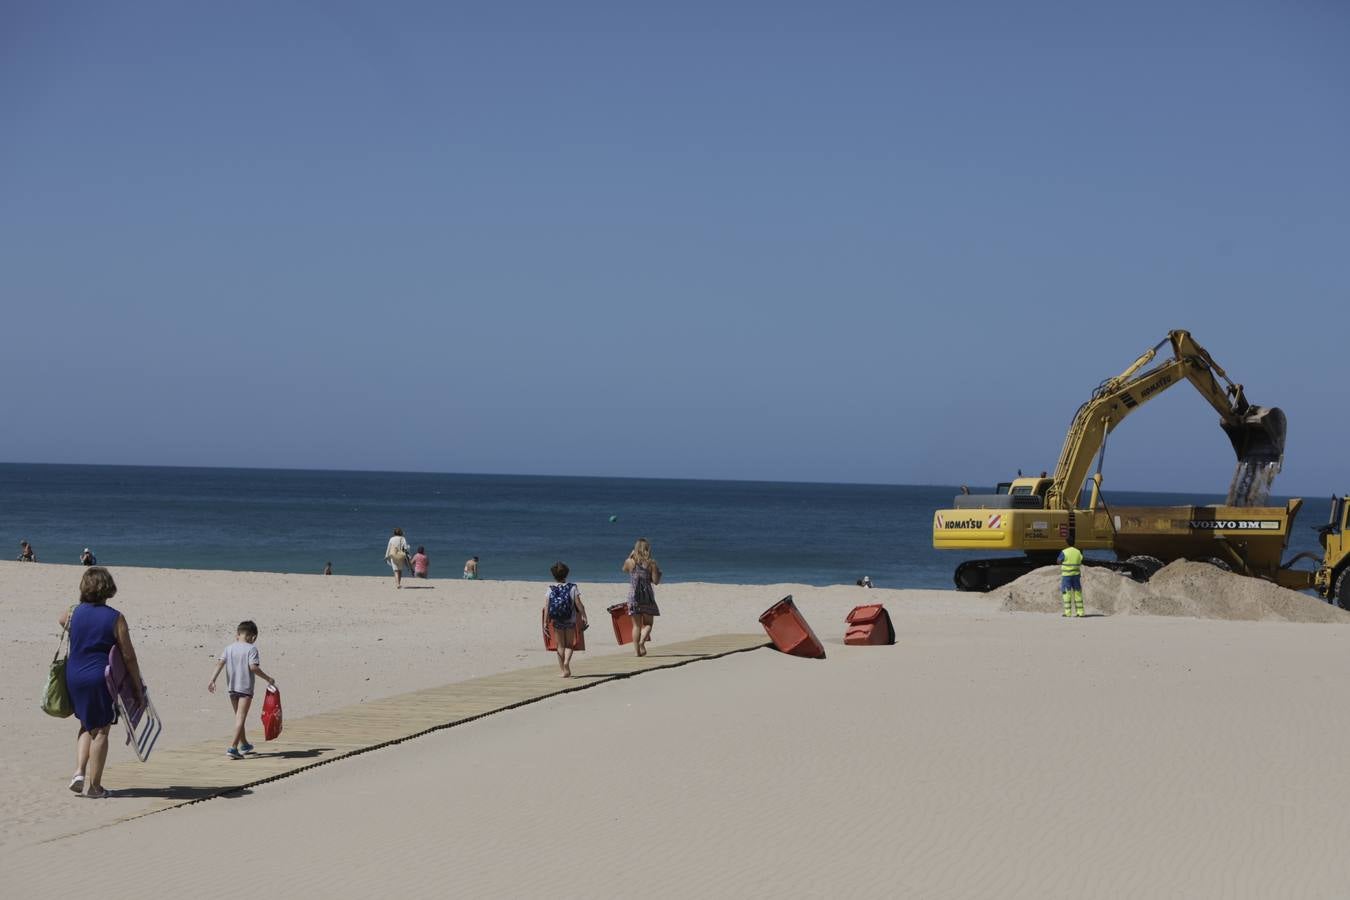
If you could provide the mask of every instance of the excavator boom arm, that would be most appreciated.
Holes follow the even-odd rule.
[[[1205,349],[1196,343],[1186,331],[1172,331],[1167,338],[1141,356],[1121,374],[1102,383],[1076,413],[1065,440],[1047,497],[1049,508],[1072,509],[1076,505],[1097,457],[1111,431],[1133,411],[1185,379],[1215,408],[1238,458],[1239,470],[1234,482],[1235,491],[1245,466],[1272,463],[1276,472],[1283,455],[1286,419],[1279,409],[1252,406],[1246,399],[1241,385],[1233,383]],[[1170,344],[1173,356],[1153,368],[1145,369],[1155,358],[1159,349]]]

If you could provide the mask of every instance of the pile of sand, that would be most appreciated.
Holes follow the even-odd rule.
[[[1310,595],[1293,591],[1260,579],[1237,575],[1205,563],[1180,560],[1165,566],[1145,585],[1107,569],[1085,567],[1082,575],[1086,611],[1105,615],[1132,614],[1191,617],[1228,620],[1350,623],[1350,613]],[[1006,611],[1062,612],[1058,566],[1048,566],[1036,570],[992,593]]]

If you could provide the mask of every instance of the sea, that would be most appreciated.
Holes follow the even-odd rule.
[[[931,548],[932,511],[950,506],[959,488],[949,485],[887,485],[209,468],[0,464],[0,532],[16,557],[20,540],[30,540],[40,561],[76,564],[84,547],[90,547],[101,565],[317,573],[330,561],[335,574],[388,575],[382,555],[393,527],[401,527],[413,547],[425,546],[432,577],[459,578],[465,559],[477,555],[484,578],[545,581],[552,562],[566,560],[576,581],[621,582],[620,567],[637,537],[648,537],[669,582],[852,584],[866,574],[877,587],[952,588],[952,571],[963,556]],[[1106,500],[1118,505],[1172,505],[1223,502],[1224,494],[1112,492]],[[1329,516],[1329,499],[1308,497],[1288,553],[1317,549],[1315,528]]]

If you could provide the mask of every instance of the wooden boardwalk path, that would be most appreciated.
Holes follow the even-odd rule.
[[[530,703],[653,670],[665,669],[767,646],[764,635],[737,634],[712,636],[651,648],[641,659],[631,653],[603,656],[581,653],[574,656],[572,679],[559,678],[556,664],[517,670],[376,700],[306,717],[286,718],[280,739],[257,743],[258,752],[239,762],[224,757],[225,737],[182,747],[156,749],[147,763],[120,763],[108,766],[104,779],[119,797],[146,797],[152,804],[124,818],[131,818],[235,792],[352,755],[373,750]]]

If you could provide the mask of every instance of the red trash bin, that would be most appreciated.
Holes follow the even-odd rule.
[[[627,602],[622,602],[607,607],[607,611],[611,616],[612,624],[616,640],[619,645],[624,645],[632,642],[632,634],[633,624],[632,619],[627,610]]]
[[[888,613],[882,604],[872,604],[855,607],[848,615],[845,621],[849,624],[844,641],[846,645],[887,645],[894,644],[896,639],[893,624]]]
[[[802,657],[820,659],[826,658],[823,646],[794,604],[792,596],[788,595],[759,616],[759,621],[778,650],[785,653]]]
[[[557,647],[551,623],[547,613],[547,607],[541,610],[541,618],[545,650],[556,651]],[[573,650],[577,652],[585,650],[585,629],[581,627],[579,619],[578,626],[574,631],[575,636]]]

